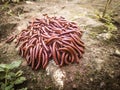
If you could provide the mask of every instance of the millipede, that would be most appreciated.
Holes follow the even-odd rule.
[[[68,65],[71,63],[79,63],[81,58],[83,57],[85,47],[84,43],[81,39],[81,37],[83,33],[76,23],[74,22],[67,21],[64,17],[49,17],[48,15],[44,15],[43,18],[35,18],[33,21],[29,22],[29,24],[26,29],[22,30],[17,36],[16,35],[9,38],[5,41],[8,43],[10,42],[16,37],[17,41],[16,42],[16,47],[20,46],[19,47],[19,54],[27,60],[28,65],[32,67],[32,69],[36,70],[41,68],[45,69],[48,64],[50,60],[54,60],[57,65],[61,66]]]

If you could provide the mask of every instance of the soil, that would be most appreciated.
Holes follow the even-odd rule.
[[[117,28],[117,29],[112,32],[113,36],[109,39],[104,39],[104,37],[99,37],[100,35],[105,33],[106,28],[104,24],[105,23],[100,22],[96,16],[96,13],[100,13],[104,8],[104,6],[106,2],[105,0],[58,0],[50,0],[52,1],[47,0],[43,0],[39,1],[35,2],[21,2],[17,4],[0,5],[1,9],[0,10],[0,57],[0,63],[10,63],[11,61],[18,60],[22,60],[23,62],[19,69],[23,70],[24,71],[24,75],[27,79],[27,81],[23,84],[15,87],[16,90],[17,90],[23,87],[27,87],[28,89],[29,90],[56,90],[60,89],[54,82],[50,76],[46,74],[46,71],[41,69],[37,71],[33,71],[30,67],[26,65],[25,60],[25,59],[19,56],[17,50],[16,50],[14,41],[11,43],[5,43],[5,40],[10,36],[14,34],[18,34],[22,29],[26,28],[29,20],[30,22],[33,18],[37,17],[38,18],[42,17],[42,14],[47,14],[50,16],[62,16],[66,18],[67,20],[77,22],[78,24],[81,28],[84,33],[82,37],[82,39],[85,43],[86,49],[85,48],[85,53],[82,59],[81,60],[80,64],[71,64],[67,66],[61,67],[61,69],[65,71],[67,76],[64,85],[63,90],[120,90],[120,55],[116,55],[116,51],[120,51],[120,25],[117,21],[115,24]],[[109,12],[115,8],[120,2],[119,0],[114,0],[109,8],[108,12]],[[118,16],[120,12],[120,8],[116,8],[113,12],[118,13]],[[114,15],[113,19],[114,18],[119,17]]]

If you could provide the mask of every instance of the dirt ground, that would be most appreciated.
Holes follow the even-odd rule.
[[[120,90],[120,54],[115,54],[120,52],[120,23],[115,23],[116,27],[116,29],[112,31],[112,36],[107,32],[109,32],[106,28],[104,24],[97,19],[96,14],[103,10],[105,3],[106,0],[52,0],[42,0],[37,2],[22,2],[18,4],[2,5],[0,5],[1,10],[0,11],[0,63],[8,63],[15,60],[22,60],[23,62],[21,66],[20,65],[20,69],[24,71],[24,75],[27,79],[27,81],[23,84],[15,87],[16,90],[18,90],[18,88],[26,87],[30,90],[56,90],[60,89],[54,82],[50,76],[46,74],[46,71],[44,70],[33,71],[30,67],[25,64],[25,59],[20,57],[18,54],[17,49],[16,51],[14,40],[12,43],[8,44],[5,43],[6,38],[13,34],[17,34],[23,29],[27,27],[28,21],[32,20],[34,17],[38,17],[38,18],[42,17],[42,14],[47,14],[50,16],[62,16],[66,18],[67,20],[77,22],[79,26],[80,26],[84,33],[82,39],[85,43],[86,48],[84,56],[81,60],[81,64],[72,64],[61,68],[62,71],[63,69],[66,73],[66,78],[64,84],[63,90]],[[120,0],[113,0],[113,2],[111,5],[109,10],[113,10],[114,14],[118,13],[117,14],[114,18],[118,18],[118,17],[120,13],[120,6],[118,8],[114,6],[120,5]]]

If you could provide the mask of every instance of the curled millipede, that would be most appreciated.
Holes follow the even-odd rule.
[[[49,61],[49,60],[53,59],[57,65],[61,66],[70,64],[71,63],[79,63],[79,62],[83,55],[85,46],[84,47],[84,42],[80,39],[82,35],[82,32],[76,23],[65,20],[66,19],[62,17],[56,18],[58,17],[49,17],[46,15],[44,15],[44,17],[40,19],[36,18],[31,23],[30,21],[28,27],[20,32],[17,36],[17,39],[16,46],[19,46],[19,53],[22,57],[26,58],[27,63],[34,69],[36,70],[40,68],[41,68],[45,69]],[[10,38],[7,42],[12,40],[12,38]]]

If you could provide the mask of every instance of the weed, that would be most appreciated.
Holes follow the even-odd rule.
[[[99,21],[102,21],[100,22],[104,23],[105,27],[107,27],[107,31],[106,29],[107,32],[112,34],[112,32],[117,30],[117,28],[114,24],[115,22],[112,16],[112,13],[107,13],[108,9],[108,8],[110,5],[112,1],[113,0],[107,0],[107,3],[106,1],[105,7],[102,13],[103,14],[97,14]]]
[[[21,62],[22,61],[14,61],[10,64],[0,64],[0,82],[1,90],[14,90],[14,86],[20,84],[21,84],[27,79],[21,75],[23,75],[23,71],[20,70],[16,72],[14,70],[20,66]]]
[[[107,2],[104,9],[102,16],[102,18],[104,18],[106,14],[108,8],[112,1],[113,0],[107,0]]]

